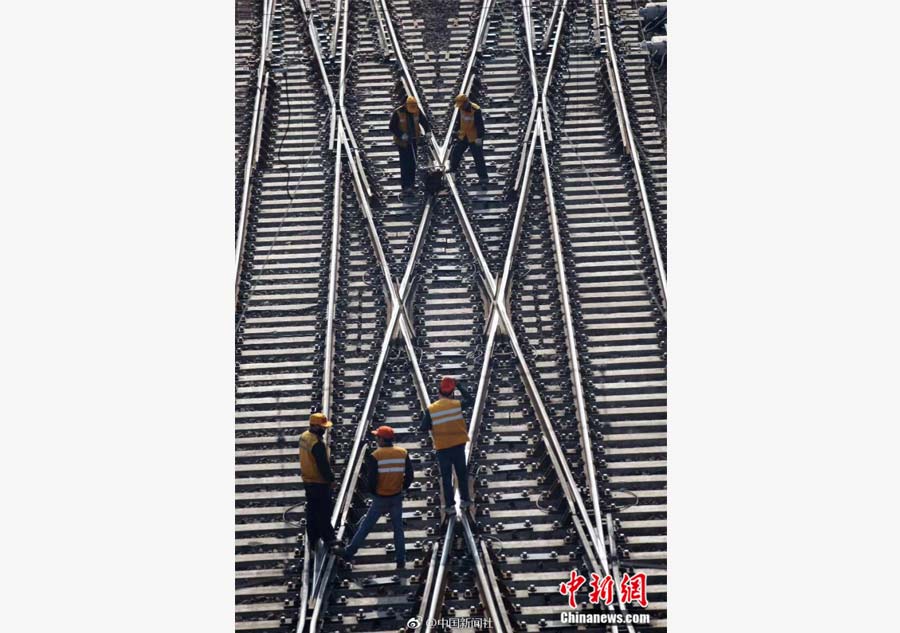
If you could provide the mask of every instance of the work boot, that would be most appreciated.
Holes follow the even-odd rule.
[[[450,514],[455,513],[455,505],[451,505],[444,508],[445,515],[446,514]]]
[[[488,178],[482,178],[480,179],[479,180],[479,188],[483,190],[487,190],[490,183]]]
[[[472,504],[472,502],[468,500],[461,500],[460,505],[460,509],[464,510],[468,509]]]
[[[396,564],[396,569],[399,570],[404,570],[406,567],[406,562],[404,561],[397,561]]]

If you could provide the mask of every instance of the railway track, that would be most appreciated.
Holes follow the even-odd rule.
[[[616,41],[617,57],[625,94],[628,101],[630,118],[642,163],[645,167],[645,172],[650,203],[654,218],[659,228],[659,236],[664,259],[666,252],[667,202],[666,190],[667,170],[665,123],[665,63],[653,61],[641,45],[646,41],[643,30],[648,23],[642,19],[637,9],[647,3],[621,0],[609,0],[611,9],[610,16]]]
[[[594,53],[591,2],[574,2],[565,42],[558,90],[551,92],[551,106],[554,110],[554,144],[557,155],[554,179],[578,341],[594,443],[598,450],[597,465],[604,489],[602,504],[610,512],[621,541],[622,570],[647,573],[652,626],[665,627],[666,412],[665,313],[658,296],[637,187],[624,151],[613,97],[602,79],[603,67]]]
[[[359,417],[370,422],[366,428],[389,423],[399,435],[397,444],[411,450],[417,479],[403,503],[408,565],[406,570],[395,570],[390,525],[382,518],[352,564],[336,563],[334,579],[315,596],[317,605],[308,626],[331,630],[395,631],[416,615],[423,601],[430,557],[434,556],[441,523],[441,504],[437,466],[428,435],[417,429],[421,410],[431,397],[423,392],[444,372],[463,374],[473,372],[478,359],[476,349],[481,315],[476,287],[460,268],[460,258],[467,255],[446,200],[430,201],[426,210],[395,195],[399,174],[386,123],[389,113],[405,95],[393,64],[386,58],[377,33],[384,25],[370,3],[352,2],[348,4],[353,19],[348,21],[348,54],[359,62],[347,78],[347,91],[357,95],[346,102],[350,126],[360,142],[362,162],[380,177],[371,179],[373,194],[370,212],[377,229],[371,232],[384,247],[385,266],[392,277],[400,278],[405,268],[411,270],[413,246],[419,238],[421,246],[415,249],[420,272],[405,289],[415,332],[415,362],[427,366],[429,382],[413,387],[415,372],[404,344],[396,341],[387,348],[387,359],[374,404]],[[354,487],[345,503],[347,510],[342,522],[348,538],[366,510],[368,501],[359,486]],[[469,609],[476,608],[470,587],[460,593],[470,601]]]
[[[265,85],[266,99],[260,107],[260,152],[252,173],[243,258],[238,267],[236,342],[236,510],[236,631],[278,631],[295,610],[291,579],[297,573],[298,533],[296,522],[302,520],[302,513],[286,514],[285,510],[303,502],[303,488],[297,467],[297,439],[306,426],[310,411],[319,408],[322,399],[324,348],[320,324],[326,319],[329,270],[320,263],[329,259],[335,165],[320,154],[328,139],[324,119],[308,107],[309,101],[325,98],[312,69],[313,55],[302,29],[302,18],[292,4],[277,2],[271,25],[271,60]],[[374,318],[367,313],[364,328],[376,327]],[[341,370],[348,372],[352,364],[349,357]],[[349,330],[353,321],[343,322]]]
[[[615,136],[616,106],[595,72],[593,86],[585,85],[593,47],[569,51],[582,35],[590,3],[457,2],[433,11],[421,0],[276,3],[271,26],[271,51],[261,105],[260,148],[246,212],[246,239],[238,263],[236,482],[237,629],[258,631],[311,630],[396,631],[418,617],[426,631],[447,629],[430,618],[491,617],[493,630],[535,631],[560,626],[559,613],[568,608],[558,588],[570,571],[648,571],[655,626],[665,625],[664,589],[652,580],[664,574],[665,432],[664,290],[657,285],[652,235]],[[391,424],[416,463],[416,481],[403,506],[408,566],[394,570],[390,523],[383,516],[351,566],[304,544],[302,493],[295,448],[310,411],[320,408],[337,421],[330,434],[333,464],[340,483],[333,522],[346,540],[369,503],[357,482],[370,428]],[[448,191],[424,201],[398,197],[399,172],[387,125],[389,113],[411,91],[431,116],[437,136],[419,150],[444,160],[455,120],[451,98],[462,90],[487,109],[486,157],[492,181],[487,191],[477,191],[466,172],[447,179]],[[459,374],[478,389],[470,421],[469,466],[478,506],[474,514],[443,516],[437,464],[427,436],[417,425],[440,374]],[[597,188],[594,167],[601,173],[601,204],[586,202],[585,191]],[[559,129],[560,113],[571,127]]]
[[[235,8],[235,216],[236,231],[243,193],[243,184],[244,166],[246,162],[253,116],[253,108],[260,57],[261,23],[263,6],[261,2],[250,0],[237,0]]]

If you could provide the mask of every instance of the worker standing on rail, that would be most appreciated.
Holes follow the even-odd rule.
[[[361,544],[382,515],[389,512],[393,527],[396,563],[397,570],[405,568],[405,543],[402,513],[403,494],[411,485],[414,475],[411,459],[406,449],[394,446],[395,432],[391,426],[380,426],[373,434],[379,447],[366,457],[366,475],[367,488],[373,495],[373,501],[350,543],[344,551],[338,551],[338,555],[351,562]]]
[[[420,110],[416,98],[408,96],[405,103],[393,111],[389,125],[390,130],[393,134],[394,141],[398,148],[400,164],[402,189],[403,193],[411,193],[415,182],[416,164],[416,157],[419,150],[418,143],[424,138],[424,134],[431,131],[430,123],[424,113]]]
[[[454,378],[446,376],[441,379],[439,386],[439,399],[430,404],[424,414],[420,430],[431,432],[434,447],[436,451],[442,479],[442,486],[445,504],[445,513],[453,512],[455,504],[452,477],[455,469],[461,498],[461,508],[466,509],[471,505],[469,491],[465,452],[465,445],[470,440],[462,413],[462,406],[470,407],[474,400]],[[460,391],[461,400],[457,400],[452,397],[456,389]]]
[[[306,526],[310,549],[314,549],[320,537],[328,547],[332,547],[337,541],[331,521],[333,506],[330,490],[336,486],[335,478],[330,466],[330,451],[323,439],[326,429],[334,425],[323,413],[317,412],[310,415],[309,429],[301,435],[299,445],[301,474],[304,484],[306,503]]]
[[[483,154],[483,140],[485,133],[482,111],[478,105],[468,99],[465,94],[459,94],[455,99],[454,103],[459,112],[459,127],[457,139],[451,151],[449,173],[457,172],[463,155],[467,149],[471,150],[482,189],[486,188],[488,183],[488,176]]]

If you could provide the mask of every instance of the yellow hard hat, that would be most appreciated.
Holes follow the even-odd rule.
[[[418,110],[418,104],[416,99],[412,96],[408,96],[406,100],[406,107],[408,111],[412,112]]]
[[[324,428],[328,428],[333,426],[333,422],[329,421],[324,414],[320,412],[315,413],[311,414],[309,421],[310,426],[319,426]]]
[[[456,107],[460,107],[465,104],[468,100],[468,97],[464,94],[459,94],[459,95],[455,97],[454,102],[456,106]]]

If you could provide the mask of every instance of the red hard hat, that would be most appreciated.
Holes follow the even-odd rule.
[[[380,426],[379,428],[372,432],[372,435],[385,439],[392,440],[395,434],[393,428],[389,426]]]
[[[453,377],[446,376],[441,379],[439,387],[439,392],[443,395],[451,395],[456,387],[456,381]]]

